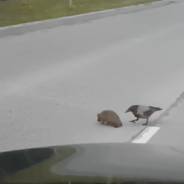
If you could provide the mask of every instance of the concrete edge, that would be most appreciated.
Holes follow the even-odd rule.
[[[165,111],[155,120],[153,125],[149,126],[147,126],[144,128],[138,133],[134,136],[133,136],[129,142],[134,143],[145,143],[149,142],[149,141],[157,132],[160,128],[159,126],[155,126],[162,123],[163,122],[161,122],[163,118],[169,115],[173,108],[177,107],[180,102],[184,99],[184,93],[183,91],[180,95]],[[152,128],[157,129],[151,132],[150,129]],[[147,133],[147,135],[144,134]]]
[[[169,116],[170,112],[175,108],[177,107],[180,102],[184,99],[184,92],[183,92],[179,95],[180,96],[176,98],[176,99],[164,112],[155,120],[154,125],[158,124],[162,124],[163,117],[164,118],[166,117]]]
[[[170,106],[159,116],[154,120],[152,124],[145,127],[139,132],[131,138],[128,142],[134,143],[135,140],[135,143],[137,139],[139,143],[139,141],[143,141],[138,139],[145,134],[143,133],[148,129],[149,132],[149,128],[154,127],[156,127],[156,125],[158,125],[157,128],[158,128],[159,124],[162,124],[162,119],[168,116],[170,112],[171,112],[173,108],[177,107],[180,102],[184,99],[184,92],[182,92]],[[148,138],[151,139],[151,138],[154,134]]]
[[[57,26],[68,25],[72,25],[77,23],[91,20],[119,14],[124,14],[136,12],[163,6],[168,5],[175,2],[176,1],[168,0],[160,0],[162,1],[158,1],[150,3],[137,5],[130,6],[114,9],[107,10],[77,15],[59,18],[46,20],[33,22],[4,27],[0,28],[0,38],[9,36],[14,35],[20,35],[25,33],[43,29],[52,28]]]

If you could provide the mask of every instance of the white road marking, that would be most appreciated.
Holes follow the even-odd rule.
[[[161,128],[159,127],[147,127],[144,131],[133,140],[132,143],[147,143],[152,136]]]

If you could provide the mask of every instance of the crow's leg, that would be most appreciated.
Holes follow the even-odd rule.
[[[146,123],[142,124],[145,125],[149,124],[148,123],[148,119],[150,118],[147,118]]]
[[[139,120],[139,118],[138,118],[136,119],[129,122],[131,122],[136,123],[134,122]]]

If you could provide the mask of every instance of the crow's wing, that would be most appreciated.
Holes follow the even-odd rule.
[[[141,115],[145,114],[143,113],[150,110],[149,106],[139,105],[137,109],[137,114]]]
[[[149,110],[144,112],[144,115],[148,117],[150,117],[155,111],[152,109]]]

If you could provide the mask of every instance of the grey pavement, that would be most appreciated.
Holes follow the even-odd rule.
[[[184,65],[183,59],[184,55],[183,49],[184,47],[184,4],[182,3],[128,14],[117,15],[89,21],[82,24],[76,24],[57,27],[50,29],[27,33],[23,35],[0,38],[0,123],[1,127],[0,132],[0,151],[61,144],[99,142],[126,142],[130,140],[144,128],[141,121],[134,125],[128,121],[134,119],[133,115],[124,113],[127,108],[133,104],[142,104],[156,106],[167,109],[183,91]],[[99,125],[96,121],[96,114],[105,109],[111,109],[117,112],[121,117],[123,124],[122,128],[115,129],[111,127]],[[164,111],[154,114],[150,120],[150,125],[155,124],[155,119],[159,117]]]

